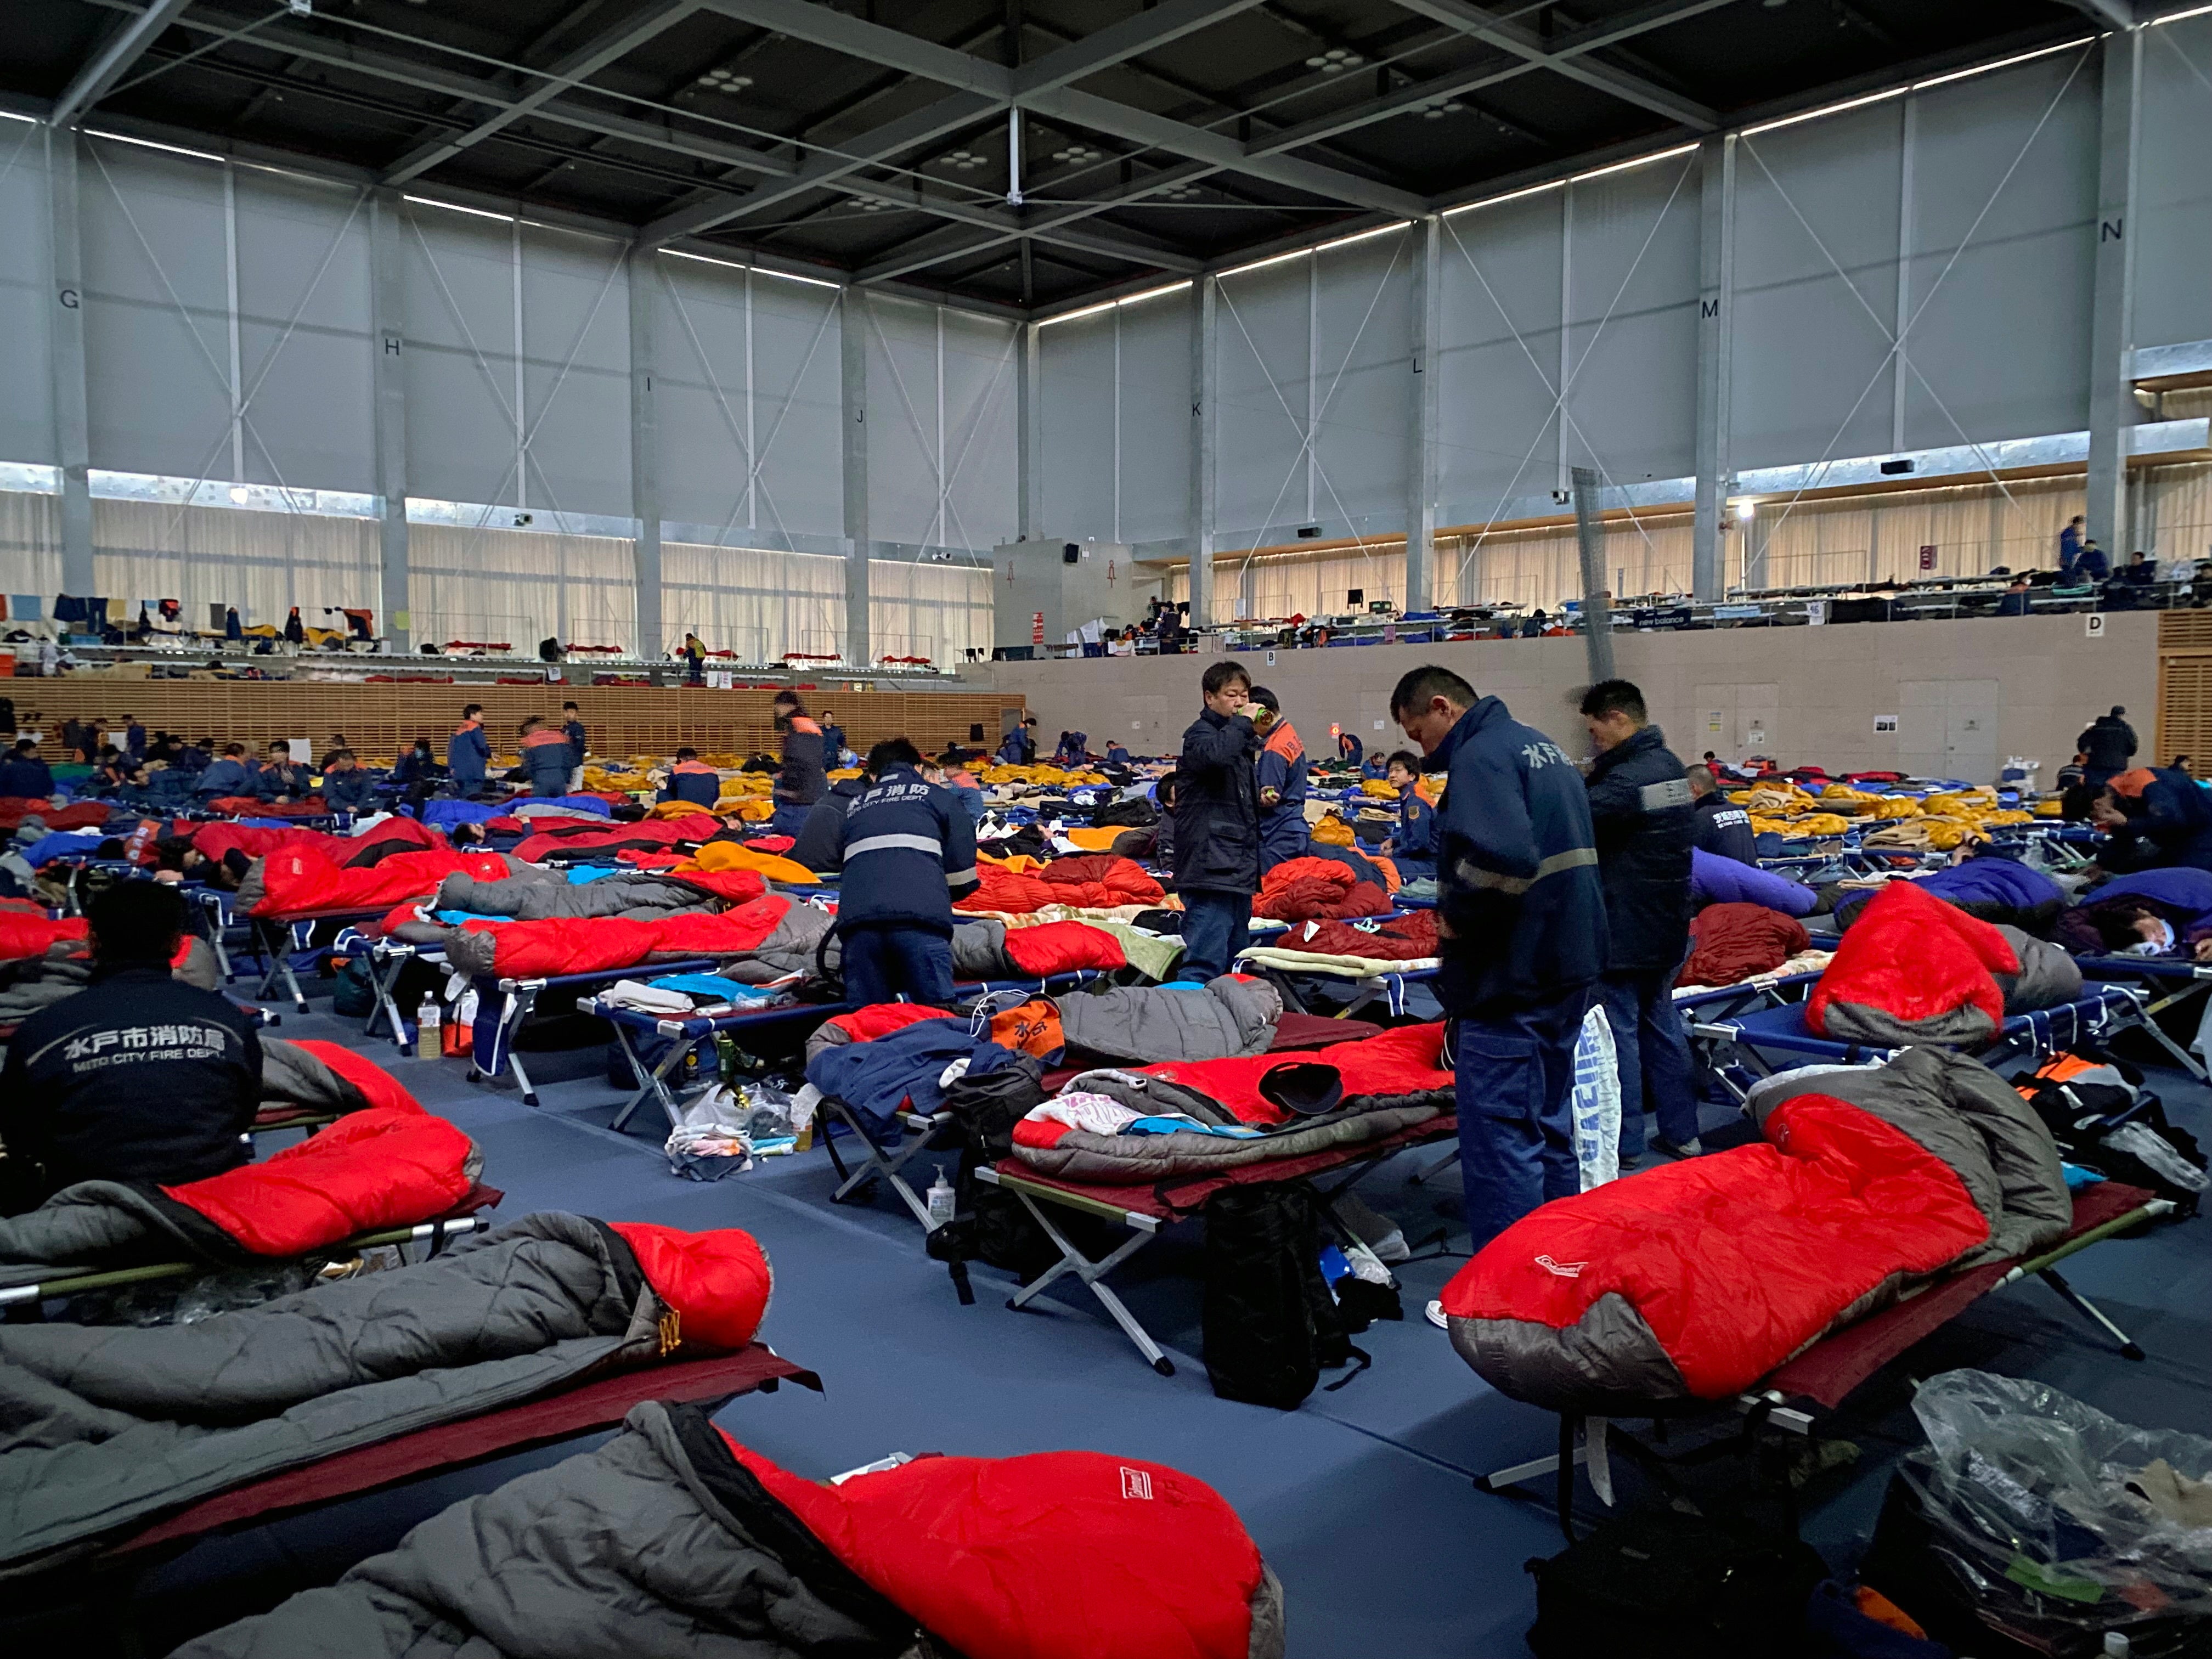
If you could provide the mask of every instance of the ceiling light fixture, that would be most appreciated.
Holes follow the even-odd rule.
[[[1356,51],[1344,48],[1332,48],[1324,52],[1304,60],[1306,67],[1327,74],[1336,74],[1359,66],[1366,61],[1363,54]]]

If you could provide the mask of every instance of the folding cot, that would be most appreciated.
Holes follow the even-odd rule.
[[[1018,1311],[1060,1279],[1072,1274],[1083,1283],[1152,1368],[1164,1377],[1175,1375],[1175,1364],[1104,1279],[1170,1224],[1199,1214],[1213,1194],[1231,1188],[1310,1180],[1340,1173],[1344,1178],[1320,1194],[1325,1206],[1347,1190],[1383,1159],[1404,1149],[1457,1136],[1456,1117],[1448,1112],[1376,1140],[1305,1156],[1242,1165],[1217,1175],[1204,1174],[1135,1185],[1091,1185],[1045,1177],[1012,1158],[976,1170],[977,1178],[1014,1194],[1060,1252],[1060,1260],[1017,1291],[1006,1305]],[[1102,1218],[1128,1228],[1131,1235],[1104,1257],[1095,1261],[1068,1241],[1047,1212],[1049,1206]]]
[[[1311,976],[1335,980],[1345,984],[1352,991],[1352,1000],[1339,1012],[1338,1018],[1356,1018],[1380,1000],[1390,1015],[1402,1017],[1407,1013],[1407,998],[1411,987],[1431,982],[1441,970],[1435,959],[1425,959],[1425,963],[1382,973],[1365,973],[1318,959],[1310,966],[1289,967],[1273,963],[1251,963],[1283,994],[1286,1006],[1301,1012],[1310,1012],[1291,981],[1297,976]]]
[[[2208,1080],[2207,1066],[2185,1046],[2173,1041],[2159,1023],[2159,1015],[2185,1007],[2212,988],[2212,967],[2186,959],[2125,956],[2080,957],[2075,960],[2085,977],[2099,981],[2136,981],[2150,996],[2141,1007],[2147,1032],[2187,1072],[2200,1081]]]
[[[455,1237],[489,1230],[493,1220],[486,1212],[503,1200],[503,1191],[477,1183],[456,1203],[437,1216],[413,1224],[372,1230],[316,1249],[305,1259],[321,1261],[378,1246],[404,1247],[410,1243],[427,1243],[426,1257],[436,1255]],[[34,1311],[45,1300],[156,1281],[194,1277],[216,1270],[216,1265],[204,1260],[153,1263],[107,1270],[59,1268],[51,1276],[34,1283],[0,1287],[0,1306],[12,1317]]]
[[[1752,1451],[1763,1425],[1810,1437],[1821,1411],[1833,1411],[1877,1371],[1989,1293],[2033,1275],[2041,1278],[2067,1304],[2117,1342],[2124,1358],[2143,1360],[2142,1348],[2057,1272],[2058,1263],[2094,1244],[2173,1212],[2173,1204],[2143,1189],[2105,1181],[2075,1192],[2073,1219],[2064,1237],[2032,1256],[1987,1263],[1936,1280],[1898,1303],[1820,1339],[1730,1401],[1671,1402],[1654,1407],[1653,1421],[1734,1408],[1744,1418],[1740,1446]],[[1666,1461],[1625,1433],[1615,1439],[1604,1416],[1561,1414],[1558,1452],[1476,1477],[1477,1488],[1496,1493],[1548,1474],[1556,1476],[1554,1500],[1560,1525],[1572,1541],[1573,1467],[1588,1464],[1595,1489],[1610,1503],[1609,1447],[1617,1446],[1635,1462],[1667,1480]]]
[[[2102,981],[2072,1003],[2006,1018],[1992,1042],[1976,1056],[1992,1066],[2018,1054],[2046,1057],[2075,1043],[2100,1038],[2118,1030],[2145,1024],[2146,994],[2130,987]],[[1775,1069],[1766,1058],[1771,1054],[1856,1063],[1894,1052],[1899,1048],[1837,1041],[1814,1035],[1805,1024],[1805,1004],[1796,1001],[1713,1020],[1692,1021],[1692,1035],[1729,1046],[1759,1076]]]
[[[307,1012],[307,997],[290,963],[290,952],[313,949],[313,932],[323,923],[337,923],[342,938],[345,930],[380,919],[392,907],[383,904],[371,908],[357,906],[315,908],[248,916],[247,924],[253,951],[264,964],[264,973],[254,994],[264,997],[279,985],[287,992],[300,1012]],[[228,896],[210,890],[226,926],[236,919]]]
[[[638,1086],[610,1125],[619,1132],[649,1097],[658,1102],[672,1128],[681,1123],[681,1109],[667,1083],[690,1054],[723,1036],[738,1036],[796,1018],[812,1016],[822,1020],[854,1009],[853,1003],[795,1004],[674,1018],[587,998],[579,1003],[580,1009],[609,1020]],[[879,1146],[841,1103],[826,1097],[817,1111],[848,1128],[861,1154],[850,1171],[825,1131],[824,1143],[840,1179],[831,1201],[842,1201],[872,1178],[885,1178],[927,1232],[931,1226],[925,1204],[901,1173],[905,1164],[933,1144],[938,1133],[951,1122],[950,1114],[895,1113],[904,1133],[897,1147]],[[993,996],[1052,994],[1097,982],[1104,976],[1099,969],[1081,969],[1033,980],[996,980],[957,983],[956,994],[963,1001],[977,1002]],[[669,1050],[650,1068],[635,1049],[635,1039],[649,1035],[670,1039]]]

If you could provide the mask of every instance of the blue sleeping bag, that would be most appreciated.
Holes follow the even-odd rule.
[[[1699,848],[1692,848],[1692,896],[1698,907],[1719,902],[1747,902],[1759,904],[1794,917],[1802,917],[1812,912],[1818,900],[1811,888],[1778,875]]]
[[[1936,870],[1914,883],[1923,890],[1985,919],[2025,927],[2029,913],[2049,908],[2053,914],[2067,902],[2064,890],[2048,877],[2010,859],[1985,855]],[[1871,893],[1856,893],[1838,902],[1835,909],[1840,924],[1847,929]]]
[[[2083,902],[2100,902],[2125,896],[2146,898],[2190,913],[2198,922],[2212,915],[2212,872],[2190,866],[2160,867],[2117,878],[2083,895]]]

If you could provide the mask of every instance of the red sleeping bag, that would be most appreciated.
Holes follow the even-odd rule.
[[[719,914],[685,913],[651,921],[609,918],[465,923],[465,933],[491,932],[494,940],[493,973],[503,978],[538,978],[626,968],[658,959],[741,955],[760,947],[782,921],[794,902],[785,896],[762,896]]]
[[[679,817],[618,824],[605,820],[563,820],[551,827],[540,827],[515,848],[514,857],[533,863],[556,851],[583,851],[609,848],[672,848],[679,845],[695,845],[710,839],[726,828],[721,821],[701,812]]]
[[[498,854],[434,849],[394,854],[368,866],[346,869],[313,848],[288,848],[268,857],[262,867],[265,895],[252,907],[254,915],[290,915],[306,912],[381,908],[434,895],[447,876],[459,872],[486,881],[505,878],[508,867]]]
[[[86,939],[88,922],[82,916],[57,920],[11,909],[0,913],[0,960],[15,961],[43,956],[58,941]]]
[[[199,1213],[251,1253],[266,1257],[294,1257],[365,1231],[420,1224],[450,1211],[474,1188],[481,1159],[470,1138],[449,1121],[425,1113],[413,1103],[377,1106],[349,1114],[316,1134],[265,1159],[204,1180],[161,1190]]]
[[[672,1328],[664,1327],[664,1334],[677,1339],[687,1356],[694,1350],[733,1351],[743,1348],[755,1336],[771,1296],[773,1279],[769,1263],[755,1238],[738,1229],[723,1229],[696,1233],[653,1224],[613,1223],[609,1228],[629,1243],[649,1285],[676,1318]]]
[[[1007,929],[1006,942],[1006,955],[1024,975],[1040,977],[1085,969],[1114,970],[1127,966],[1121,943],[1113,934],[1079,921],[1068,921]]]
[[[1203,1481],[1160,1464],[1094,1452],[1061,1450],[999,1460],[932,1455],[831,1486],[795,1476],[723,1433],[732,1454],[839,1560],[941,1642],[969,1659],[1238,1659],[1279,1652],[1280,1593],[1233,1508]]]
[[[1759,903],[1730,902],[1709,905],[1693,918],[1691,924],[1692,949],[1676,983],[1682,986],[1725,987],[1774,969],[1809,946],[1809,934],[1799,921]]]
[[[1336,860],[1314,857],[1290,859],[1269,870],[1263,878],[1262,890],[1251,908],[1254,917],[1296,921],[1389,915],[1393,908],[1387,893],[1373,884],[1361,880],[1351,867]]]
[[[1270,1070],[1291,1063],[1314,1063],[1336,1068],[1346,1101],[1363,1096],[1394,1099],[1453,1091],[1454,1073],[1441,1066],[1444,1026],[1438,1022],[1397,1028],[1364,1041],[1331,1045],[1325,1052],[1275,1053],[1191,1061],[1173,1061],[1133,1068],[1200,1091],[1245,1123],[1268,1124],[1285,1122],[1289,1115],[1259,1093],[1259,1082]]]
[[[1996,927],[1974,918],[1908,882],[1893,881],[1872,899],[1841,940],[1833,959],[1808,998],[1805,1023],[1814,1033],[1848,1040],[1881,1039],[1947,1041],[1993,1038],[2004,1017],[2004,996],[1993,975],[2020,973],[2019,956]],[[1853,1012],[1832,1031],[1832,1017],[1847,1007]]]
[[[983,865],[980,890],[955,904],[956,911],[1029,915],[1052,905],[1089,909],[1156,904],[1164,898],[1164,889],[1132,860],[1106,854],[1057,860],[1040,872],[1017,874],[997,866]]]
[[[1565,1410],[1727,1397],[1744,1389],[1838,1324],[1906,1296],[1931,1275],[2029,1251],[2063,1234],[2073,1213],[2055,1143],[2018,1094],[1976,1061],[1933,1048],[1910,1048],[1881,1067],[1814,1067],[1754,1085],[1748,1104],[1766,1139],[1627,1176],[1541,1206],[1491,1241],[1448,1285],[1441,1299],[1455,1346],[1486,1381],[1513,1397]]]

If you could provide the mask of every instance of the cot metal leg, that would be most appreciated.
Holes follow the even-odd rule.
[[[2147,1357],[2144,1350],[2089,1299],[2076,1290],[2052,1267],[2040,1269],[2040,1276],[2065,1301],[2086,1318],[2104,1330],[2117,1341],[2124,1358],[2135,1361],[2143,1361]]]
[[[2212,1080],[2203,1064],[2192,1053],[2172,1039],[2162,1028],[2156,1017],[2160,1012],[2182,1002],[2205,988],[2202,984],[2192,984],[2182,991],[2154,1001],[2145,990],[2130,989],[2127,994],[2135,1004],[2144,1030],[2197,1081]]]
[[[374,1036],[380,1019],[388,1022],[391,1034],[403,1057],[411,1056],[415,1046],[407,1040],[402,1013],[396,999],[397,981],[407,962],[413,958],[410,951],[374,952],[367,958],[376,1003],[364,1029],[364,1036]]]
[[[307,1001],[289,962],[290,927],[286,925],[261,920],[254,925],[254,935],[264,959],[264,972],[256,993],[257,999],[268,997],[280,984],[301,1013],[307,1012]]]
[[[649,1097],[656,1099],[668,1119],[672,1131],[681,1125],[680,1108],[665,1082],[696,1046],[690,1039],[678,1039],[658,1065],[648,1070],[635,1052],[627,1026],[615,1024],[617,1042],[640,1086],[610,1125],[616,1132],[623,1132],[630,1118]]]
[[[541,986],[532,981],[505,987],[493,1044],[492,1065],[485,1066],[479,1056],[477,1075],[488,1079],[511,1070],[517,1082],[523,1103],[534,1109],[542,1103],[515,1048],[514,1039],[532,1010]]]
[[[836,1114],[868,1152],[832,1193],[832,1202],[846,1202],[848,1196],[872,1179],[882,1178],[890,1185],[926,1233],[933,1230],[926,1203],[901,1173],[905,1164],[930,1146],[943,1120],[911,1114],[899,1115],[903,1127],[916,1133],[889,1154],[873,1142],[850,1114],[841,1111]]]
[[[1461,1155],[1456,1146],[1418,1170],[1409,1179],[1409,1185],[1422,1185],[1457,1162]]]
[[[1061,1260],[1008,1298],[1007,1308],[1018,1311],[1060,1278],[1073,1273],[1088,1288],[1159,1376],[1174,1376],[1176,1367],[1126,1305],[1103,1280],[1109,1273],[1155,1237],[1153,1231],[1138,1231],[1105,1257],[1094,1263],[1074,1249],[1029,1193],[1018,1191],[1016,1195],[1061,1253]]]

